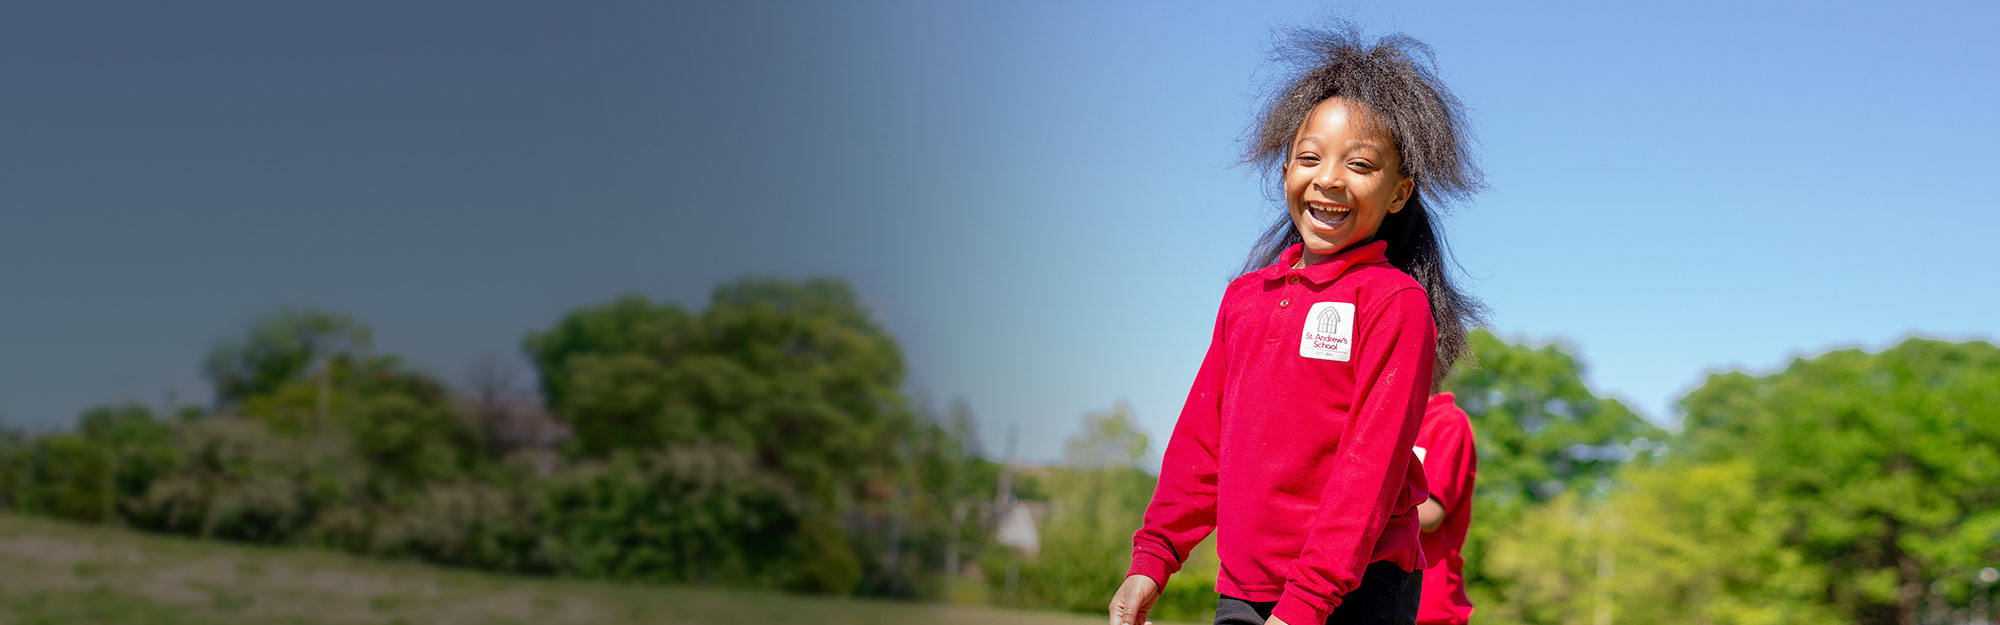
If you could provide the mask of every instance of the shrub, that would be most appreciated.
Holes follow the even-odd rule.
[[[721,447],[693,446],[660,451],[617,453],[607,462],[586,463],[558,474],[546,484],[539,501],[538,519],[556,541],[548,554],[559,571],[583,576],[633,580],[761,585],[796,546],[845,549],[812,526],[794,538],[806,509],[802,499],[782,481],[755,468],[748,456]],[[814,574],[810,578],[830,584],[839,576]],[[838,570],[837,557],[829,567]]]

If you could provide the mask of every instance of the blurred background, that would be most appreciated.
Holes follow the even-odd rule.
[[[1445,382],[1474,421],[1481,467],[1466,561],[1476,623],[1992,623],[2000,569],[2000,296],[1989,238],[2000,218],[1984,188],[1996,167],[1994,8],[1974,3],[1863,4],[1339,3],[503,3],[17,3],[0,8],[0,614],[25,622],[1093,622],[1116,585],[1223,289],[1277,209],[1260,174],[1240,166],[1241,138],[1281,66],[1267,55],[1276,28],[1351,19],[1371,35],[1406,32],[1433,47],[1440,76],[1467,105],[1489,189],[1443,218],[1464,282],[1494,310],[1470,363]],[[1211,542],[1170,585],[1156,617],[1178,623],[1210,620],[1216,571]]]

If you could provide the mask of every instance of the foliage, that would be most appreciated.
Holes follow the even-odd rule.
[[[478,430],[440,396],[426,400],[423,396],[401,393],[386,393],[366,397],[341,414],[340,428],[351,439],[356,451],[366,459],[376,482],[390,489],[416,488],[420,485],[454,480],[475,469],[483,447]]]
[[[202,369],[215,386],[215,411],[106,404],[83,413],[73,433],[0,432],[0,506],[63,519],[246,542],[305,544],[489,570],[633,581],[919,598],[943,596],[954,556],[986,576],[960,584],[1011,605],[1097,613],[1118,582],[1155,479],[1140,468],[1150,443],[1125,406],[1085,416],[1059,467],[1006,467],[983,457],[969,405],[914,408],[902,391],[905,370],[898,346],[840,281],[751,279],[721,285],[700,312],[632,296],[572,312],[524,341],[549,409],[575,433],[564,449],[529,448],[551,463],[507,462],[477,406],[391,354],[374,353],[368,326],[336,312],[304,310],[273,313],[209,352]],[[1834,350],[1765,376],[1718,372],[1685,398],[1682,432],[1672,437],[1583,385],[1581,363],[1563,347],[1510,344],[1482,330],[1471,337],[1477,362],[1444,382],[1472,418],[1481,461],[1466,573],[1481,623],[1616,623],[1965,622],[1982,591],[1974,575],[2000,556],[2000,348],[1914,339],[1878,354]],[[1203,621],[1212,614],[1217,563],[1210,540],[1172,580],[1154,613],[1164,620]],[[995,543],[992,524],[1014,504],[1037,515],[1040,549],[1028,554]]]
[[[1750,464],[1757,494],[1779,503],[1768,521],[1783,530],[1787,545],[1828,566],[1828,597],[1843,619],[1863,623],[1915,622],[1929,603],[1966,603],[1974,571],[2000,560],[2000,450],[2000,350],[1985,342],[1956,343],[1913,338],[1876,355],[1847,349],[1795,361],[1783,371],[1760,378],[1738,373],[1717,374],[1684,399],[1690,455],[1705,462],[1739,458]]]
[[[1085,416],[1082,431],[1067,441],[1063,467],[1049,472],[1045,483],[1053,495],[1040,534],[1040,551],[1032,557],[1006,551],[988,558],[988,568],[1019,567],[1019,581],[1013,601],[1020,605],[1046,606],[1081,612],[1101,611],[1111,592],[1119,586],[1131,554],[1131,537],[1152,495],[1155,477],[1140,468],[1149,445],[1148,436],[1139,430],[1127,405],[1121,404],[1109,411]],[[1192,563],[1172,579],[1155,616],[1170,620],[1196,620],[1214,615],[1215,560],[1207,556]],[[1003,586],[994,595],[1005,596]]]
[[[551,531],[561,560],[552,563],[558,570],[586,577],[744,585],[767,583],[838,592],[853,586],[857,573],[837,535],[828,537],[825,523],[805,517],[806,504],[783,480],[756,467],[747,456],[724,446],[695,446],[658,451],[617,453],[606,461],[582,465],[555,477],[548,485],[536,511],[540,525]]]
[[[575,443],[561,465],[506,462],[489,442],[477,401],[460,400],[433,379],[373,350],[370,328],[342,313],[289,309],[266,316],[209,352],[202,368],[215,387],[216,411],[157,420],[144,406],[106,406],[83,414],[76,434],[0,438],[0,503],[16,509],[93,522],[120,522],[156,531],[262,543],[311,543],[353,551],[488,569],[642,581],[746,586],[914,597],[935,594],[954,518],[970,559],[984,543],[982,515],[966,513],[968,503],[992,500],[999,466],[977,456],[969,407],[957,403],[947,415],[919,421],[901,393],[903,366],[898,348],[841,281],[752,279],[721,285],[699,315],[632,297],[576,312],[527,340],[551,408],[573,428]]]
[[[1692,622],[1740,625],[1838,620],[1814,602],[1827,580],[1823,569],[1783,543],[1783,528],[1768,522],[1777,510],[1774,502],[1760,498],[1752,485],[1748,463],[1734,462],[1629,467],[1619,476],[1625,485],[1600,502],[1577,493],[1564,493],[1545,505],[1527,511],[1518,525],[1495,535],[1486,554],[1487,570],[1511,581],[1507,598],[1478,604],[1478,618],[1489,623],[1583,624],[1595,622],[1604,613],[1619,622],[1643,625]]]
[[[424,483],[453,480],[479,469],[485,447],[482,430],[452,400],[443,385],[426,375],[407,369],[396,356],[368,354],[370,328],[341,314],[314,310],[277,312],[255,323],[244,336],[224,342],[211,352],[206,364],[218,394],[235,413],[265,425],[269,431],[285,436],[340,440],[366,459],[369,496],[384,502],[420,489]]]
[[[1656,444],[1664,442],[1665,434],[1616,400],[1596,397],[1582,381],[1583,368],[1573,355],[1555,344],[1533,347],[1506,342],[1482,329],[1470,335],[1475,365],[1457,368],[1440,388],[1452,392],[1473,422],[1480,461],[1477,500],[1508,508],[1520,502],[1544,502],[1567,490],[1590,487],[1613,474],[1623,462],[1650,454]]]
[[[1509,586],[1518,576],[1485,568],[1490,560],[1482,557],[1499,528],[1518,528],[1530,521],[1523,515],[1566,492],[1600,495],[1620,465],[1653,456],[1662,446],[1667,436],[1616,400],[1597,397],[1582,381],[1583,367],[1566,349],[1552,344],[1538,347],[1509,343],[1482,329],[1469,335],[1474,362],[1457,368],[1440,388],[1453,394],[1472,422],[1479,463],[1472,524],[1464,548],[1468,593],[1477,606],[1509,601],[1519,594]]]
[[[530,335],[524,344],[538,366],[551,409],[573,427],[580,455],[601,458],[615,451],[656,449],[678,445],[717,445],[736,450],[791,483],[835,515],[860,488],[893,472],[896,445],[918,429],[899,390],[905,371],[896,341],[876,325],[850,288],[837,280],[819,279],[796,283],[773,279],[746,279],[717,287],[706,310],[695,315],[670,302],[656,305],[634,296],[570,314],[548,330]]]
[[[115,461],[109,452],[78,434],[43,436],[9,459],[12,491],[9,498],[16,508],[26,512],[47,514],[76,521],[101,522],[109,519],[115,510]]]
[[[287,384],[305,381],[338,357],[352,358],[369,350],[372,335],[366,327],[344,315],[318,310],[284,310],[266,316],[253,323],[244,336],[218,344],[204,359],[202,369],[214,385],[218,403],[228,407],[248,398],[273,392]]]
[[[535,514],[535,491],[506,488],[500,485],[472,480],[429,483],[399,511],[383,519],[373,534],[363,539],[369,550],[385,555],[421,558],[432,562],[493,570],[536,573],[562,573],[560,550]]]
[[[179,460],[173,445],[173,426],[169,423],[156,420],[149,409],[138,404],[96,407],[85,412],[80,419],[79,432],[83,438],[108,453],[113,465],[112,474],[111,497],[121,509],[130,501],[143,496],[152,483],[176,470]]]
[[[259,422],[227,418],[198,420],[176,428],[176,469],[151,483],[144,494],[125,503],[125,520],[141,527],[249,542],[280,543],[304,539],[321,512],[341,505],[361,491],[366,469],[345,441],[335,437],[293,438],[274,433]]]
[[[970,562],[987,543],[982,513],[994,500],[1001,466],[978,456],[978,443],[970,405],[961,399],[951,403],[942,413],[927,406],[919,412],[925,419],[913,436],[899,445],[898,453],[909,457],[893,476],[895,494],[887,500],[867,505],[849,521],[856,552],[876,555],[860,559],[864,577],[855,590],[858,594],[904,598],[937,597],[946,593],[945,579],[954,565]]]

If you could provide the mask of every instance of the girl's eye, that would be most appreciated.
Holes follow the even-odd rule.
[[[1348,166],[1355,171],[1364,173],[1373,169],[1372,164],[1365,161],[1353,161],[1348,163]]]
[[[1297,163],[1298,162],[1305,165],[1310,165],[1317,164],[1320,160],[1318,157],[1309,155],[1301,155],[1296,158]]]

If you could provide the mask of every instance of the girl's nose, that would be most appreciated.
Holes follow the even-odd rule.
[[[1314,179],[1314,183],[1323,189],[1332,189],[1341,188],[1343,185],[1342,179],[1338,172],[1337,168],[1329,167],[1322,169]]]

